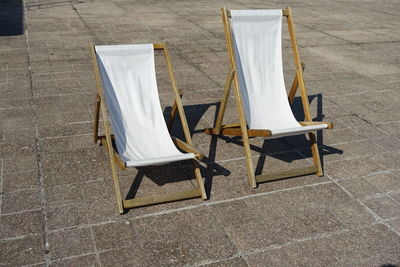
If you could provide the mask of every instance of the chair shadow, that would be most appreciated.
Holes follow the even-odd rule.
[[[292,136],[275,139],[264,139],[262,147],[260,147],[250,144],[250,149],[261,154],[257,162],[255,170],[256,175],[262,174],[267,156],[275,158],[289,163],[298,160],[310,157],[312,157],[311,150],[307,150],[308,152],[301,151],[301,153],[283,153],[285,152],[296,151],[300,148],[302,150],[310,147],[309,141],[304,134]],[[317,143],[319,147],[319,154],[320,154],[322,169],[324,166],[324,155],[337,154],[343,154],[343,151],[330,146],[324,145],[323,140],[323,134],[321,130],[317,132]],[[324,118],[322,103],[322,94],[318,94],[309,96],[309,102],[317,101],[317,116],[313,120],[318,121],[322,121]],[[295,97],[294,101],[292,105],[292,110],[295,116],[298,121],[304,121],[304,114],[301,101],[301,97]],[[240,137],[230,137],[221,135],[217,137],[229,142],[243,147],[243,143]],[[278,151],[274,149],[278,147]]]
[[[307,157],[311,157],[311,151],[305,154],[295,153],[285,153],[283,152],[297,151],[298,147],[302,148],[309,147],[309,140],[303,135],[299,135],[269,140],[265,139],[261,147],[250,145],[251,150],[260,153],[256,168],[256,175],[261,174],[264,167],[265,161],[267,156],[275,158],[289,163]],[[134,198],[144,177],[146,176],[159,186],[169,183],[183,181],[194,178],[191,165],[188,160],[183,162],[177,162],[160,166],[140,167],[127,195],[126,199]],[[231,137],[219,135],[212,135],[209,146],[209,152],[207,156],[205,155],[202,162],[205,166],[199,165],[204,180],[207,196],[211,197],[212,191],[213,177],[219,175],[230,176],[231,172],[227,169],[215,162],[217,144],[218,138],[243,147],[243,144],[240,137]],[[194,105],[184,106],[185,114],[187,118],[190,134],[204,133],[204,129],[196,129],[201,119],[210,107],[216,105],[216,111],[214,119],[214,124],[220,106],[220,102],[216,103]],[[337,154],[342,154],[343,151],[323,144],[323,136],[322,131],[317,131],[317,142],[319,146],[322,167],[324,161],[323,159],[324,155]],[[322,121],[324,117],[322,110],[322,94],[309,96],[310,103],[317,100],[317,115],[313,120]],[[305,120],[300,97],[296,97],[292,106],[296,119],[300,121]],[[177,113],[171,132],[171,135],[184,140],[181,122]],[[172,108],[168,107],[164,109],[164,114],[168,119]],[[165,170],[170,168],[171,172]],[[179,172],[179,175],[174,175]]]
[[[190,180],[193,181],[194,177],[192,164],[190,160],[186,161],[176,162],[173,163],[157,166],[142,167],[138,168],[138,172],[126,196],[126,199],[134,198],[137,194],[140,184],[145,176],[151,180],[156,184],[160,186],[170,183]],[[204,156],[202,163],[198,165],[203,178],[207,195],[210,198],[212,190],[212,181],[214,176],[220,175],[229,176],[231,172],[215,162],[217,137],[212,135],[209,154]],[[195,105],[184,106],[185,113],[187,120],[191,137],[193,134],[204,133],[203,129],[196,129],[197,126],[201,119],[210,107],[216,104],[201,104]],[[172,136],[185,140],[180,119],[178,113],[177,114],[170,132]],[[172,109],[170,106],[164,109],[164,116],[169,119],[170,113]],[[195,144],[194,146],[199,149]]]
[[[200,165],[200,170],[204,179],[204,183],[206,192],[208,197],[210,198],[212,194],[213,177],[218,175],[229,176],[231,172],[217,163],[215,161],[217,145],[218,137],[213,135],[210,140],[209,151],[208,155],[204,155],[202,161],[207,167]],[[197,134],[204,134],[204,129],[196,129],[197,126],[201,119],[211,106],[217,106],[217,113],[219,108],[220,103],[211,103],[209,104],[205,104],[189,105],[184,107],[189,127],[190,135]],[[182,126],[179,119],[176,119],[174,126],[171,132],[173,136],[184,139],[182,130]],[[169,106],[165,111],[166,113],[170,113],[171,109]]]
[[[24,34],[24,8],[22,0],[3,0],[0,4],[0,36],[13,36],[20,35]]]
[[[324,169],[324,155],[339,154],[343,154],[343,150],[338,149],[324,144],[323,139],[324,141],[323,130],[319,130],[317,133],[317,143],[319,148],[319,152],[321,160],[322,169]],[[315,99],[317,102],[317,116],[312,119],[315,121],[323,121],[325,117],[323,113],[323,98],[322,94],[318,94],[314,95],[310,95],[308,98],[310,105]],[[304,121],[305,117],[304,115],[302,103],[301,101],[301,97],[295,97],[292,107],[293,112],[295,116],[298,121]],[[300,143],[296,143],[302,147],[304,147],[309,144],[309,140],[305,139],[305,135],[300,135],[303,137],[296,140]],[[295,138],[300,136],[295,136],[291,137],[287,137],[286,141],[292,142]],[[312,157],[310,148],[304,156]]]

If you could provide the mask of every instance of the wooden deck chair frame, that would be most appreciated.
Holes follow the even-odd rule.
[[[182,93],[178,90],[174,76],[170,59],[169,51],[165,43],[153,43],[154,50],[162,50],[164,55],[175,99],[173,105],[170,119],[167,125],[170,130],[177,112],[178,111],[186,142],[171,136],[175,145],[180,149],[188,153],[194,153],[195,157],[193,160],[193,171],[198,187],[192,190],[171,193],[146,197],[123,200],[121,194],[119,181],[116,169],[117,164],[123,171],[126,167],[125,162],[120,157],[118,153],[114,148],[112,144],[113,135],[111,133],[105,104],[103,100],[104,96],[98,63],[94,44],[90,44],[90,51],[92,59],[96,84],[98,92],[96,99],[94,118],[94,131],[93,136],[95,144],[99,141],[107,149],[110,159],[114,189],[118,210],[121,215],[126,209],[156,204],[200,197],[204,200],[207,198],[199,167],[197,160],[203,159],[203,154],[193,147],[191,136],[184,111],[181,101]],[[100,111],[102,114],[105,136],[98,136],[99,129],[99,125]]]
[[[271,130],[266,130],[248,129],[244,113],[238,78],[236,74],[236,60],[233,49],[233,45],[230,22],[230,11],[222,7],[222,17],[227,47],[230,63],[230,71],[227,76],[223,95],[214,128],[209,128],[205,130],[206,134],[217,135],[221,135],[242,136],[242,139],[244,148],[248,173],[248,183],[252,188],[256,188],[258,183],[293,177],[298,176],[315,173],[319,176],[323,175],[317,142],[315,132],[308,132],[313,158],[313,165],[308,167],[276,173],[259,175],[255,175],[251,154],[249,142],[249,137],[267,137],[271,136]],[[333,129],[333,124],[329,122],[313,122],[311,115],[307,91],[304,83],[303,76],[304,64],[302,64],[299,55],[294,26],[291,7],[282,9],[283,16],[287,18],[287,21],[296,72],[295,77],[288,95],[289,103],[292,104],[297,90],[300,88],[300,93],[305,117],[305,121],[299,123],[304,126],[326,123],[329,129]],[[222,124],[232,84],[234,82],[234,94],[240,123],[225,125]]]

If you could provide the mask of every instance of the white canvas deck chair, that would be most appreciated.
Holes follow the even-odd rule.
[[[222,8],[222,16],[231,70],[228,74],[220,107],[216,120],[214,128],[206,129],[206,134],[242,136],[246,159],[249,185],[254,189],[258,183],[314,173],[323,176],[315,133],[313,131],[332,128],[332,124],[328,122],[312,122],[308,97],[303,78],[303,66],[300,60],[295,35],[291,8],[275,10],[229,10]],[[249,137],[276,138],[286,136],[296,135],[308,132],[310,141],[314,164],[310,167],[270,174],[255,175],[249,144]],[[289,32],[296,70],[296,75],[288,96],[286,92],[283,73],[282,60],[281,33],[283,16],[287,18]],[[227,125],[222,125],[223,119],[232,83],[234,83],[234,92],[240,123]],[[295,118],[290,106],[299,86],[305,118],[305,122],[298,122]]]
[[[193,147],[191,137],[181,101],[181,95],[177,88],[173,73],[168,50],[164,43],[157,44],[145,44],[123,45],[96,46],[92,44],[90,48],[92,57],[96,82],[98,92],[94,122],[94,143],[100,142],[109,152],[113,182],[119,212],[123,213],[124,209],[199,197],[206,199],[206,195],[197,160],[202,158],[202,154]],[[116,165],[123,169],[127,167],[136,167],[162,164],[193,159],[193,168],[198,188],[186,191],[133,199],[123,200],[121,196],[119,180],[117,176]],[[171,125],[177,110],[179,114],[186,142],[170,136],[163,114],[159,100],[155,69],[154,50],[163,50],[175,98],[171,116]],[[100,110],[103,118],[105,136],[98,136]],[[108,122],[107,112],[104,100],[106,101],[109,112],[113,134],[112,136]],[[114,149],[113,142],[114,140],[116,149]],[[177,147],[185,153],[180,152]]]

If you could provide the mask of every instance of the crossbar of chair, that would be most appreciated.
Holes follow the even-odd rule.
[[[123,199],[123,204],[124,208],[131,208],[147,206],[157,204],[171,202],[175,201],[188,199],[197,198],[202,196],[201,190],[199,189],[192,189],[194,190],[189,190],[185,191],[169,193],[168,194],[156,195],[147,197],[124,200]]]
[[[288,95],[288,99],[291,106],[292,105],[294,101],[294,98],[296,94],[299,84],[298,76],[296,72],[296,74],[292,84],[291,89]],[[303,72],[305,69],[305,64],[303,63],[301,63]]]
[[[235,124],[232,124],[235,126],[227,127],[224,124],[219,131],[215,128],[207,128],[205,129],[205,133],[211,135],[219,135],[238,136],[242,136],[242,132],[240,127]],[[247,129],[247,133],[248,137],[270,137],[271,135],[271,131],[269,130],[249,129]]]
[[[329,126],[325,129],[332,129],[334,128],[334,124],[331,122],[323,121],[313,122],[315,121],[308,122],[310,121],[300,121],[299,124],[303,126],[307,126],[318,125],[325,124]]]
[[[304,175],[317,173],[318,169],[314,164],[313,166],[309,166],[307,167],[290,170],[274,173],[258,175],[256,175],[256,179],[257,183],[267,182],[272,181],[278,180],[300,176]]]
[[[289,16],[289,10],[288,8],[284,8],[283,10],[282,8],[282,15],[286,17]],[[227,10],[227,15],[230,19],[231,17],[231,10]]]

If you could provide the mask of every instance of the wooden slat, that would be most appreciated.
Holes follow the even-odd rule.
[[[163,50],[165,48],[165,44],[163,43],[155,43],[153,44],[154,50]]]
[[[100,108],[101,99],[99,95],[97,95],[96,98],[95,108],[94,117],[94,132],[93,136],[94,140],[94,143],[97,143],[98,139],[99,122]]]
[[[175,145],[182,150],[189,153],[194,153],[197,159],[202,160],[204,156],[205,155],[198,150],[192,146],[185,142],[175,137],[172,137],[172,139]]]
[[[204,183],[202,179],[201,174],[199,167],[199,163],[197,160],[193,160],[192,164],[195,178],[198,186],[198,188],[201,194],[202,199],[205,200],[207,199],[207,195],[205,190]]]
[[[242,139],[246,160],[246,165],[248,173],[248,182],[251,188],[256,188],[257,184],[255,178],[253,162],[251,157],[251,153],[248,134],[247,129],[247,125],[244,113],[242,99],[239,86],[238,75],[234,75],[234,92],[237,109],[238,114],[240,123],[240,128]],[[230,26],[230,21],[228,17],[228,13],[226,8],[222,8],[222,18],[223,22],[226,41],[227,49],[230,61],[231,70],[237,71],[236,62],[235,56],[233,50],[233,44]]]
[[[230,92],[233,79],[234,79],[235,71],[233,70],[229,72],[227,76],[222,99],[220,103],[220,106],[216,121],[215,126],[216,131],[219,132],[221,128],[227,105]]]
[[[176,192],[167,194],[151,196],[147,197],[124,200],[123,203],[124,208],[132,208],[145,206],[162,203],[171,202],[175,201],[200,197],[202,196],[201,191],[198,189],[192,189],[194,190],[189,190],[180,192]]]
[[[195,157],[202,158],[203,154],[194,149],[193,144],[190,133],[189,128],[184,110],[181,99],[182,94],[180,90],[178,89],[174,75],[170,58],[169,50],[165,43],[163,45],[164,49],[163,50],[171,82],[175,98],[174,102],[179,115],[187,146],[183,145],[186,143],[179,143],[186,149],[190,149],[197,152]],[[200,195],[203,199],[203,200],[207,199],[204,186],[201,175],[200,170],[197,165],[193,165],[194,176],[195,176],[199,189]],[[197,164],[197,160],[193,160],[193,164]]]
[[[288,8],[284,8],[283,10],[282,8],[282,12],[283,16],[288,16],[289,15],[289,11]],[[231,18],[231,11],[229,10],[227,10],[227,17]]]
[[[205,129],[205,133],[211,135],[217,135],[238,136],[242,136],[242,132],[240,128],[238,127],[230,127],[228,128],[223,128],[219,131],[218,132],[216,128],[207,128]],[[248,129],[247,132],[248,137],[270,137],[271,135],[271,131],[269,130]]]
[[[114,189],[115,196],[116,196],[118,212],[121,214],[124,212],[122,198],[120,189],[120,185],[117,174],[115,164],[115,159],[111,139],[111,132],[110,128],[108,124],[108,120],[105,106],[104,101],[100,101],[100,109],[102,114],[105,134],[108,152],[110,160]],[[99,97],[100,95],[100,100],[104,99],[103,94],[103,90],[102,83],[100,77],[100,73],[94,44],[92,42],[90,45],[90,51],[92,59],[96,85],[98,92]]]
[[[291,170],[284,171],[276,173],[269,174],[265,174],[256,176],[256,179],[258,183],[272,181],[277,180],[294,177],[299,176],[316,173],[317,171],[317,167],[315,166],[310,166],[308,167]]]
[[[333,123],[331,122],[322,121],[320,122],[306,122],[300,121],[299,124],[301,124],[303,126],[318,125],[322,124],[326,124],[329,126],[325,129],[333,129],[334,127]]]
[[[298,79],[297,74],[296,74],[292,84],[291,89],[288,95],[288,99],[291,106],[293,104],[294,98],[296,94],[298,88],[299,82],[298,84]],[[302,63],[302,68],[304,72],[305,66],[305,65],[306,64]]]
[[[193,145],[186,117],[181,100],[180,91],[179,93],[174,75],[170,59],[169,51],[166,45],[164,45],[164,54],[169,74],[173,91],[174,93],[175,98],[175,102],[177,107],[181,122],[186,142],[191,145]]]
[[[167,126],[169,130],[171,130],[173,125],[174,120],[175,120],[177,109],[177,103],[175,99],[174,101],[171,112],[169,122],[168,120]],[[183,94],[181,90],[177,90],[179,91],[180,98],[182,99]]]
[[[309,104],[307,89],[306,89],[303,77],[303,71],[300,57],[296,38],[292,12],[291,8],[287,8],[288,12],[287,20],[292,50],[293,52],[294,62],[296,69],[296,74],[298,81],[303,108],[305,119],[308,122],[312,122],[310,107],[310,102]],[[317,175],[322,177],[323,173],[320,158],[318,146],[316,139],[315,133],[309,131],[309,137],[311,146],[311,150],[313,157],[314,164],[318,169]]]

